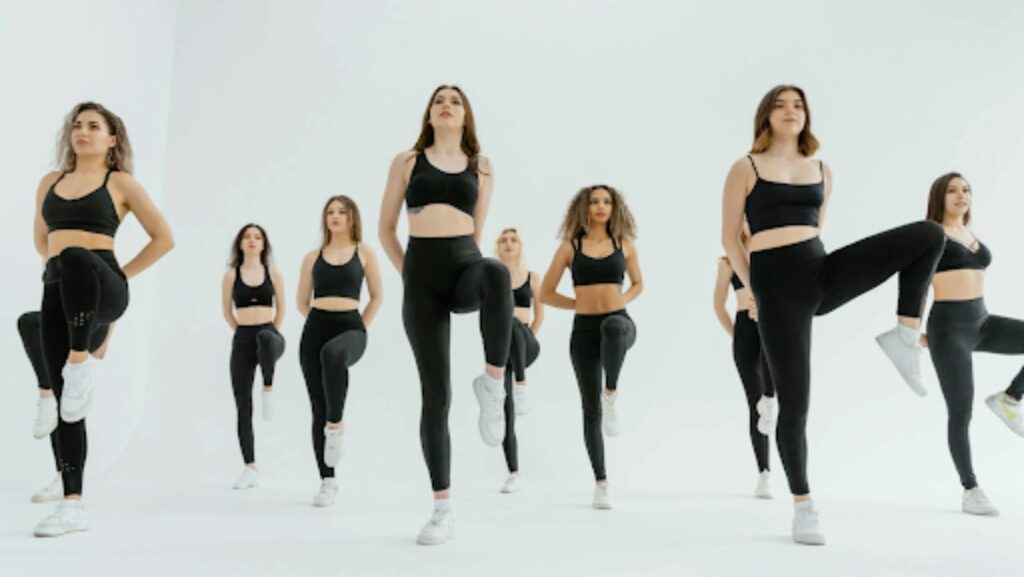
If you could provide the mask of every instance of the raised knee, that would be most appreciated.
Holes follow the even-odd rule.
[[[500,291],[507,293],[511,293],[511,285],[510,274],[507,267],[495,259],[485,259],[483,266],[483,275],[484,281],[488,287],[497,293],[502,294]]]
[[[930,244],[944,244],[946,237],[944,229],[939,223],[929,220],[922,220],[914,224],[915,228],[923,238],[927,239]]]
[[[90,251],[81,247],[69,247],[61,251],[57,257],[61,266],[80,266],[88,263],[88,259],[90,258]]]
[[[37,332],[41,324],[41,313],[37,311],[33,311],[31,312],[27,312],[19,316],[17,323],[17,326],[20,334],[27,335]]]

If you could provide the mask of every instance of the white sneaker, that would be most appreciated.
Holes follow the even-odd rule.
[[[1000,511],[990,502],[981,488],[977,487],[964,491],[962,499],[962,509],[965,513],[984,516],[998,516]]]
[[[768,436],[774,431],[776,423],[776,401],[775,397],[762,396],[755,405],[756,410],[759,416],[757,424],[757,430],[763,435]]]
[[[608,510],[612,508],[609,493],[609,488],[607,484],[599,484],[595,486],[593,497],[593,508],[600,510]]]
[[[441,545],[454,537],[454,518],[450,505],[442,508],[436,508],[433,513],[430,519],[421,530],[417,538],[417,543],[421,545]]]
[[[313,499],[313,505],[316,507],[330,507],[335,503],[338,491],[337,483],[335,478],[323,478],[320,489]]]
[[[35,537],[55,537],[78,531],[85,531],[89,528],[87,523],[83,504],[78,500],[64,499],[57,506],[54,512],[35,526],[34,533]]]
[[[33,494],[31,498],[31,502],[36,503],[43,503],[57,501],[63,499],[63,487],[61,474],[58,474],[50,484]]]
[[[897,323],[896,327],[877,336],[876,341],[897,369],[907,384],[915,393],[922,397],[927,395],[927,391],[924,387],[921,377],[919,361],[921,350],[918,340],[919,332]]]
[[[263,390],[262,392],[261,401],[262,417],[264,421],[271,421],[274,414],[274,407],[272,391]]]
[[[826,541],[819,525],[818,514],[813,505],[813,501],[807,500],[808,501],[795,502],[795,510],[793,522],[792,534],[794,542],[807,545],[824,545]]]
[[[508,494],[515,493],[521,490],[521,476],[517,473],[513,473],[508,476],[501,489],[500,492],[504,494]]]
[[[530,410],[529,398],[527,394],[527,390],[526,385],[513,385],[513,397],[515,412],[516,416],[522,416],[528,414]]]
[[[759,475],[757,485],[755,491],[755,496],[760,499],[773,499],[770,481],[770,471],[762,471]]]
[[[95,387],[97,383],[99,361],[89,355],[84,362],[75,364],[65,364],[62,373],[64,384],[60,404],[60,416],[66,423],[75,423],[85,418],[90,408]]]
[[[498,446],[503,442],[505,434],[505,426],[504,407],[505,393],[503,383],[492,378],[484,373],[473,379],[473,389],[480,407],[478,424],[481,437],[487,446]]]
[[[617,391],[609,395],[602,392],[601,396],[602,410],[602,428],[604,435],[611,437],[618,436],[620,432],[620,427],[619,420],[615,404],[617,397]]]
[[[34,438],[39,439],[47,437],[56,429],[58,422],[58,407],[56,397],[52,395],[50,396],[40,397],[37,402],[37,413],[32,432]]]
[[[986,398],[985,401],[988,406],[1012,431],[1021,436],[1024,436],[1024,413],[1019,402],[1015,403],[1001,391]]]
[[[245,466],[243,472],[233,485],[234,489],[239,490],[251,488],[258,486],[259,480],[258,470],[256,468]]]
[[[324,454],[324,463],[331,468],[335,467],[340,463],[343,453],[343,449],[344,429],[325,427],[324,432],[325,437]]]

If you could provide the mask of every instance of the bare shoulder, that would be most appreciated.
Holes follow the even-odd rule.
[[[372,246],[364,242],[360,242],[358,245],[358,250],[361,256],[364,255],[368,258],[372,258],[376,256],[376,254]]]
[[[316,249],[309,252],[304,256],[302,264],[303,268],[311,266],[316,259],[320,253],[320,249]]]
[[[281,271],[275,266],[269,266],[268,269],[270,273],[271,277],[274,282],[280,281],[283,277],[282,278]]]
[[[414,150],[405,150],[398,153],[394,158],[392,162],[392,168],[403,168],[409,164],[418,154],[418,152]]]
[[[752,178],[756,176],[752,159],[755,155],[753,154],[745,154],[737,159],[730,167],[730,174],[734,174],[740,176]]]
[[[63,173],[58,171],[51,171],[44,175],[40,181],[39,186],[39,190],[45,190],[54,185]]]
[[[132,191],[141,190],[141,184],[137,181],[133,175],[120,171],[115,171],[110,174],[108,185],[109,185],[123,191]]]
[[[236,277],[236,271],[234,267],[230,267],[226,270],[223,281],[228,282],[233,282]]]
[[[494,172],[494,168],[493,163],[490,158],[484,155],[479,155],[477,161],[478,172],[483,175],[490,177],[493,177]]]

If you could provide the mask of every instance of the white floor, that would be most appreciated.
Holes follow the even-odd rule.
[[[685,575],[759,576],[905,575],[1018,575],[1024,511],[1005,512],[1000,518],[976,518],[959,513],[956,493],[945,503],[902,504],[831,499],[820,504],[829,545],[816,548],[797,546],[788,540],[789,500],[759,501],[742,494],[661,494],[620,489],[614,493],[614,511],[590,510],[588,487],[566,492],[527,486],[523,493],[507,496],[481,489],[463,492],[456,502],[456,538],[444,547],[420,547],[413,544],[416,533],[429,514],[429,500],[422,494],[373,495],[343,494],[333,509],[310,507],[313,488],[268,484],[243,492],[199,482],[173,488],[94,486],[87,505],[93,530],[57,539],[33,539],[31,527],[54,506],[28,504],[27,494],[1,494],[4,512],[0,521],[0,574],[41,576],[186,575],[346,575],[415,575],[419,577],[465,575],[584,575],[588,576]]]

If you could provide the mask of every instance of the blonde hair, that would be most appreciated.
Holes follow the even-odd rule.
[[[56,165],[61,172],[71,172],[75,170],[77,162],[77,155],[74,151],[71,141],[71,133],[78,116],[83,112],[91,110],[96,112],[102,116],[111,135],[115,137],[115,145],[107,150],[106,165],[110,170],[133,174],[133,153],[124,122],[115,114],[100,104],[93,102],[83,102],[76,105],[66,117],[56,146]]]
[[[524,262],[525,260],[522,240],[516,228],[512,227],[508,227],[501,231],[495,242],[495,254],[498,259],[501,260],[500,246],[501,238],[508,233],[512,233],[519,242],[520,250],[519,254],[516,258],[515,266],[518,270],[524,268]]]

